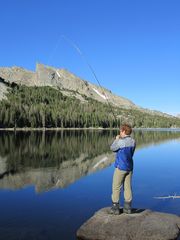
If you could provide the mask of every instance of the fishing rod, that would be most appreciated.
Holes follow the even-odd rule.
[[[87,58],[76,44],[70,39],[66,36],[65,35],[61,35],[59,39],[63,39],[73,47],[78,53],[87,65],[93,75],[101,90],[109,107],[110,110],[116,122],[117,120],[117,116],[116,116],[110,103],[107,96],[104,91],[102,85],[101,85],[99,80],[92,66],[87,59]],[[54,50],[55,51],[57,49],[58,45],[57,43],[56,46]],[[58,72],[56,70],[57,75],[60,77]],[[59,43],[59,40],[58,41]]]

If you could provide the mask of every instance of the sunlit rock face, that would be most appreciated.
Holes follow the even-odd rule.
[[[76,76],[68,71],[64,69],[59,69],[41,64],[36,64],[36,72],[26,70],[26,69],[19,67],[0,67],[0,78],[3,80],[4,84],[6,83],[10,84],[15,83],[19,85],[34,86],[49,86],[57,88],[64,94],[69,96],[73,96],[85,102],[87,97],[106,103],[107,99],[112,104],[116,106],[127,108],[138,108],[133,102],[123,97],[117,96],[113,94],[109,90],[91,83],[80,78]],[[82,96],[87,96],[85,98]]]
[[[0,100],[7,97],[6,96],[6,95],[8,87],[4,84],[1,82],[0,83]]]
[[[10,88],[10,85],[14,83],[18,85],[35,86],[49,86],[58,89],[63,94],[67,96],[72,96],[78,99],[83,102],[87,102],[88,97],[103,103],[109,103],[113,106],[128,109],[136,109],[142,112],[154,115],[170,117],[175,117],[168,114],[153,110],[146,109],[136,105],[130,100],[125,98],[121,96],[118,96],[114,94],[109,90],[103,87],[98,84],[96,85],[89,82],[85,80],[80,78],[66,70],[61,68],[61,69],[37,63],[35,71],[30,71],[25,69],[21,67],[13,66],[15,67],[0,67],[0,88],[1,86],[0,95],[0,100],[5,97],[7,90],[7,84]]]
[[[35,76],[36,74],[34,72],[26,70],[26,69],[20,67],[16,67],[16,66],[11,68],[9,67],[0,67],[0,77],[5,83],[9,83],[10,84],[14,82],[15,83],[21,85],[31,86],[35,85],[34,79],[35,81]]]

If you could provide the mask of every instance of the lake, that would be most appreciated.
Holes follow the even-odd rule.
[[[75,233],[80,226],[99,209],[111,205],[111,187],[114,168],[113,164],[114,160],[114,154],[108,149],[118,131],[102,130],[65,130],[67,131],[27,132],[10,132],[0,131],[0,239],[17,240],[76,240]],[[156,131],[144,130],[137,130],[132,134],[137,143],[137,147],[134,157],[133,190],[133,207],[144,209],[148,209],[180,215],[180,199],[154,199],[158,196],[180,195],[180,185],[179,181],[180,163],[180,131],[174,130],[160,130]]]

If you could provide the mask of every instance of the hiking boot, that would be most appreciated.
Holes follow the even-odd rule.
[[[124,204],[123,213],[130,214],[132,213],[131,206],[131,202],[124,202]]]
[[[110,214],[119,215],[120,214],[119,203],[113,203],[113,204],[110,210]]]

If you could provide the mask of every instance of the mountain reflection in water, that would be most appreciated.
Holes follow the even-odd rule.
[[[109,149],[109,147],[117,133],[117,131],[102,130],[66,130],[62,131],[32,132],[0,132],[0,189],[18,189],[28,185],[34,185],[37,192],[47,191],[54,188],[64,188],[84,176],[108,166],[114,162],[114,154]],[[137,143],[137,149],[153,144],[158,144],[167,140],[180,138],[180,132],[172,131],[142,131],[138,130],[133,133]]]

